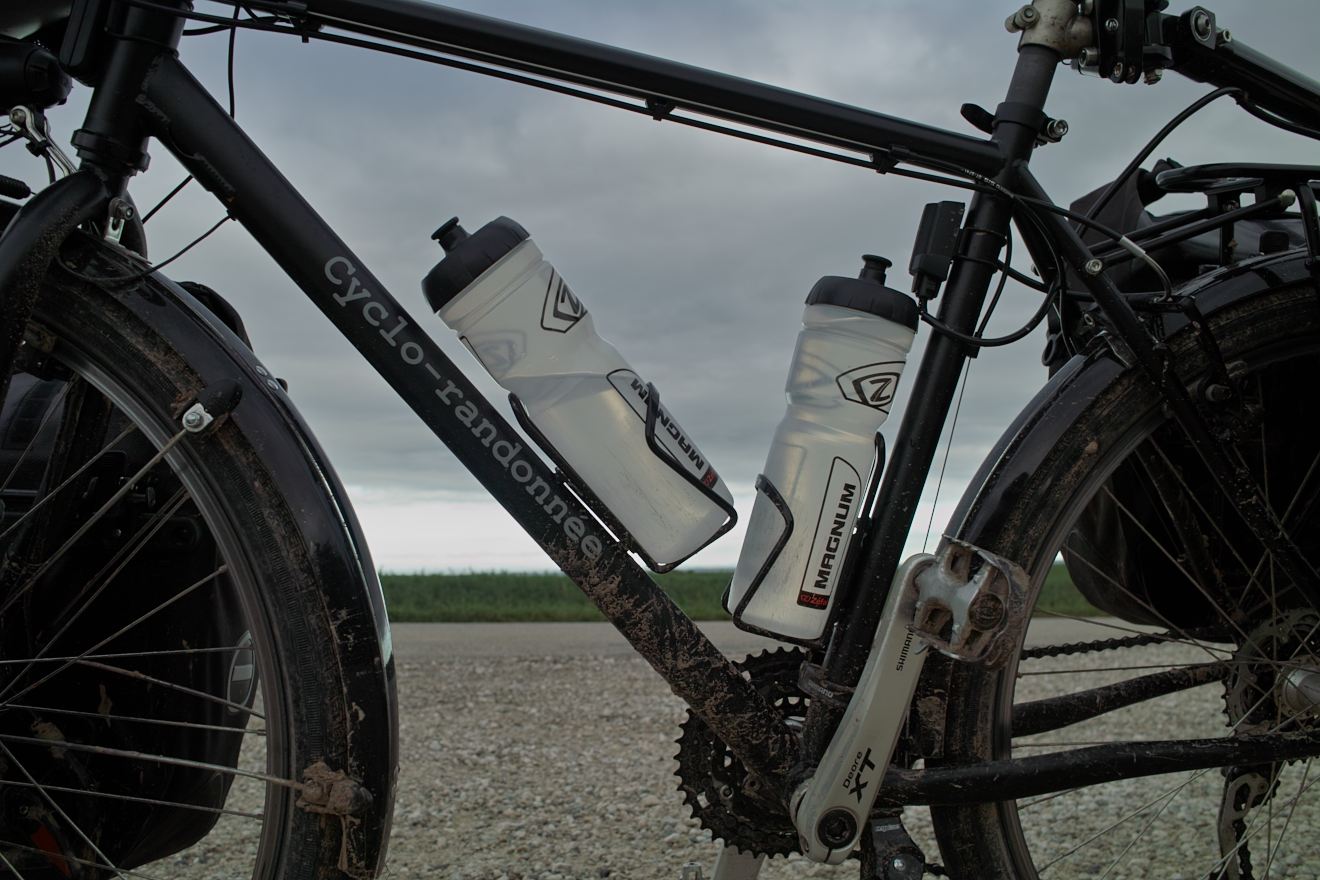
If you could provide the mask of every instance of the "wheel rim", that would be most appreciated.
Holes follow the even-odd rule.
[[[1320,615],[1311,624],[1286,623],[1297,606],[1272,565],[1241,559],[1239,581],[1270,601],[1221,603],[1229,612],[1251,608],[1235,620],[1232,613],[1221,615],[1215,633],[1181,624],[1169,630],[1178,640],[1118,650],[1014,661],[997,681],[992,752],[996,758],[1019,757],[1101,742],[1229,736],[1232,731],[1262,733],[1298,729],[1317,730],[1313,662],[1320,654]],[[1247,877],[1288,876],[1315,862],[1316,847],[1308,842],[1320,825],[1320,770],[1309,759],[1292,764],[1204,770],[1127,780],[998,805],[999,826],[1014,870],[1022,877],[1123,876]],[[1224,685],[1216,680],[1049,732],[1013,739],[1013,705],[1164,671],[1219,666],[1238,688],[1236,710],[1225,701]],[[1304,546],[1313,557],[1316,515],[1308,510],[1320,479],[1320,445],[1312,441],[1295,476],[1295,499],[1306,498]],[[1046,547],[1060,548],[1081,513],[1082,498],[1116,494],[1098,471],[1070,507]],[[1153,628],[1110,619],[1068,624],[1080,629],[1068,642],[1120,638]],[[1287,482],[1267,454],[1274,444],[1261,441],[1262,458],[1248,464],[1268,487]],[[1155,415],[1129,434],[1109,460],[1115,464],[1150,435],[1161,420]],[[1290,368],[1264,352],[1252,359],[1250,371],[1261,394],[1272,370]],[[1227,546],[1241,544],[1233,529],[1200,510],[1203,529]],[[1069,565],[1104,572],[1115,567],[1103,559],[1091,559],[1074,542]],[[1192,581],[1194,547],[1170,554],[1171,566]],[[1152,529],[1133,510],[1116,503],[1119,518],[1145,537]],[[1032,588],[1038,591],[1055,553],[1042,552]],[[1303,352],[1290,348],[1289,357],[1316,359],[1314,346]],[[1156,623],[1169,623],[1168,609],[1153,608]],[[1289,502],[1280,512],[1296,518],[1297,506]],[[1137,594],[1128,580],[1115,586]]]
[[[0,619],[10,616],[9,634],[22,608],[59,581],[61,566],[97,573],[84,584],[59,588],[86,605],[71,606],[45,633],[54,637],[15,653],[15,638],[4,639],[6,673],[0,680],[0,814],[0,877],[271,877],[278,866],[292,804],[289,702],[252,566],[227,521],[223,502],[186,438],[180,438],[94,359],[61,341],[59,364],[103,397],[154,450],[169,448],[155,468],[138,468],[121,500],[99,506],[43,560],[20,567],[13,555],[29,542],[39,509],[5,521],[0,549],[9,551]],[[158,547],[169,526],[180,518],[199,520],[217,549],[205,572],[149,584],[157,592],[124,623],[113,609],[133,596],[123,574]],[[237,622],[228,628],[246,635],[224,643],[121,647],[148,629],[164,631],[171,610],[205,599],[208,590]],[[126,852],[112,837],[124,826],[104,817],[146,809],[177,824],[158,827]],[[148,484],[174,487],[145,518],[126,515],[136,489]],[[88,545],[113,519],[125,521],[118,549],[97,548],[101,558],[91,563]],[[102,698],[92,714],[82,702],[61,696],[98,681]],[[87,482],[87,472],[38,497],[47,511],[63,503],[62,491]],[[146,784],[131,790],[114,762],[127,763]],[[126,710],[134,704],[170,705],[172,709],[142,716]],[[119,431],[89,461],[118,453]],[[61,416],[48,416],[32,437],[58,430]],[[160,664],[191,671],[180,682],[160,673]],[[198,834],[198,827],[213,819],[215,826],[178,852],[167,852]],[[230,716],[195,722],[201,706]],[[207,737],[211,745],[201,761],[194,752]],[[201,676],[194,670],[218,666],[223,674]],[[98,726],[128,732],[114,736],[96,733]],[[252,667],[254,688],[243,688],[248,665]],[[116,623],[88,624],[100,614]]]

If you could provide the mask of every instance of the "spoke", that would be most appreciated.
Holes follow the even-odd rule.
[[[9,488],[11,483],[29,454],[35,447],[37,441],[56,413],[60,411],[69,391],[72,386],[72,382],[66,382],[57,395],[55,399],[46,411],[28,443],[22,451],[15,463],[10,469],[0,487],[0,494]]]
[[[93,527],[98,521],[135,487],[136,483],[149,473],[188,432],[184,430],[176,434],[136,473],[122,486],[39,567],[24,584],[12,593],[0,607],[0,617],[7,610],[36,583],[38,579]]]
[[[1196,662],[1153,664],[1142,664],[1118,666],[1045,670],[1018,673],[1018,677],[1045,676],[1063,674],[1073,674],[1147,670],[1152,669],[1166,670],[1181,668],[1202,668],[1210,666],[1223,666],[1239,664],[1246,661],[1238,661],[1218,660],[1214,663]]]
[[[1281,517],[1279,517],[1279,522],[1284,523],[1290,518],[1296,505],[1300,502],[1312,477],[1320,466],[1320,452],[1319,450],[1298,485],[1297,489]],[[1265,550],[1252,571],[1253,578],[1267,560],[1272,560],[1272,554]],[[1250,588],[1250,584],[1248,584],[1239,600],[1239,604],[1244,601]]]
[[[1048,741],[1014,742],[1013,749],[1024,748],[1053,747],[1083,747],[1109,745],[1113,745],[1117,742],[1126,743],[1159,742],[1164,740],[1148,738],[1135,739],[1130,737],[1125,737],[1120,740],[1072,741]]]
[[[107,664],[85,660],[77,660],[77,664],[86,667],[98,669],[152,684],[218,704],[242,713],[245,713],[265,722],[264,716],[247,706],[215,695],[207,692],[191,688],[135,670],[126,669]],[[4,704],[4,708],[8,708],[8,704]]]
[[[265,773],[217,764],[176,757],[81,743],[60,739],[52,739],[0,733],[0,749],[11,754],[4,742],[24,743],[50,749],[61,749],[160,764],[212,771],[223,774],[249,778],[288,788],[301,793],[307,789],[307,784]]]
[[[1105,492],[1116,505],[1138,528],[1210,604],[1223,620],[1241,636],[1244,642],[1249,641],[1246,633],[1231,617],[1210,594],[1209,592],[1157,538],[1138,517],[1129,510],[1110,488],[1106,487]]]
[[[1177,795],[1167,799],[1149,820],[1125,846],[1109,865],[1099,880],[1104,880],[1109,877],[1112,871],[1120,865],[1126,856],[1137,843],[1141,841],[1158,820],[1167,810],[1176,799]]]
[[[1075,548],[1070,548],[1069,553],[1094,571],[1157,618],[1171,631],[1175,631],[1179,629],[1148,602],[1139,597],[1125,585],[1120,583],[1100,567],[1075,550]],[[1188,641],[1192,644],[1203,649],[1213,657],[1213,651],[1198,640],[1188,637],[1184,635],[1184,641]],[[1143,631],[1132,629],[1135,634]]]
[[[1021,812],[1053,799],[1067,795],[1074,794],[1083,790],[1079,788],[1066,789],[1046,795],[1044,795],[1034,800],[1018,805],[1018,811]]]
[[[1229,853],[1223,855],[1215,865],[1214,870],[1223,870],[1226,866],[1229,859],[1235,857],[1239,850],[1253,837],[1259,834],[1261,830],[1269,827],[1263,819],[1258,819],[1254,827],[1248,829],[1241,837],[1238,842]],[[1296,805],[1304,793],[1320,781],[1320,777],[1300,787],[1297,793],[1283,805],[1295,809]]]
[[[202,805],[127,795],[88,789],[77,789],[68,787],[48,785],[40,785],[12,780],[5,780],[2,785],[23,788],[38,788],[46,791],[81,796],[119,800],[129,802],[185,809],[221,815],[230,815],[253,820],[264,820],[264,814],[237,810],[221,807],[211,807]]]
[[[30,508],[14,523],[0,533],[0,541],[2,541],[22,525],[25,521],[48,503],[98,461],[107,452],[125,439],[137,429],[135,425],[130,425],[98,452],[76,470],[58,486],[46,492],[44,496]]]
[[[113,871],[123,879],[123,874],[100,849],[67,814],[48,792],[41,786],[4,742],[0,742],[0,747],[13,765],[39,792],[57,814],[61,817],[71,830],[81,838],[105,864],[101,866]]]
[[[1150,807],[1167,798],[1171,801],[1197,779],[1209,772],[1209,768],[1192,772],[1187,779],[1157,795],[1153,798],[1076,845],[1071,849],[1052,860],[1042,867],[1038,869],[1038,873],[1042,873],[1062,861],[1070,857],[1085,847],[1116,829],[1128,821],[1140,815]]]
[[[73,605],[78,607],[46,641],[23,669],[18,672],[0,691],[0,698],[21,681],[32,668],[79,619],[110,585],[188,499],[186,492],[182,488],[103,566],[66,605],[54,619],[64,617]],[[88,588],[98,581],[99,585],[88,595]]]
[[[1068,858],[1095,841],[1103,837],[1165,798],[1175,798],[1193,782],[1216,768],[1206,768],[1194,772],[1186,779],[1172,788],[1164,791],[1134,810],[1079,843],[1038,870],[1041,874],[1054,865]],[[1305,714],[1305,710],[1292,714],[1264,732],[1264,735],[1275,733],[1288,724]],[[1064,791],[1053,793],[1046,797],[1053,797],[1080,790],[1069,789]],[[1289,802],[1294,805],[1300,798],[1302,791]],[[1029,805],[1034,805],[1047,798],[1031,801]],[[1031,744],[1015,743],[1014,748],[1021,746]],[[1319,777],[1311,782],[1311,786],[1320,781]]]
[[[1242,556],[1224,531],[1217,518],[1211,515],[1202,503],[1199,497],[1184,480],[1179,470],[1152,438],[1150,445],[1158,456],[1162,459],[1183,489],[1185,496],[1190,499],[1226,547],[1248,575],[1248,581],[1244,588],[1248,590],[1254,585],[1259,586],[1256,570],[1251,570]],[[1265,502],[1269,503],[1267,494]],[[1264,428],[1262,420],[1262,433]]]
[[[0,852],[0,862],[19,880],[23,880],[22,876],[4,855],[3,852]]]
[[[38,687],[76,663],[84,661],[86,657],[135,627],[155,614],[185,597],[226,572],[228,566],[222,564],[219,568],[155,607],[91,647],[77,658],[64,663],[56,670],[47,674],[32,684],[0,703],[0,710]]]
[[[1289,660],[1277,660],[1273,661],[1237,659],[1223,659],[1212,663],[1194,662],[1152,664],[1136,664],[1132,665],[1031,671],[1017,673],[1018,677],[1047,676],[1057,674],[1070,674],[1157,669],[1167,670],[1171,669],[1205,667],[1216,665],[1221,666],[1249,666],[1254,664],[1267,662],[1281,670],[1299,670],[1315,671],[1315,665]]]
[[[235,646],[225,647],[170,649],[145,651],[69,656],[59,656],[35,658],[24,658],[8,660],[0,660],[0,667],[31,663],[46,663],[85,660],[101,660],[171,656],[182,656],[204,654],[233,653],[239,649]]]
[[[97,720],[152,724],[156,725],[239,734],[246,736],[265,736],[267,732],[265,728],[244,728],[142,717],[48,707],[43,707],[20,704],[8,704],[6,709],[27,711],[37,714],[49,714],[91,718]],[[249,709],[245,711],[253,717],[260,718],[259,714]]]
[[[132,878],[132,880],[162,880],[164,879],[128,870],[121,870],[102,864],[63,853],[58,856],[68,862],[94,868],[108,870],[114,870],[122,878]],[[8,841],[0,840],[0,847],[27,852],[43,856],[50,856],[47,852],[38,848]]]
[[[1295,812],[1297,800],[1306,789],[1307,785],[1306,781],[1313,764],[1308,760],[1304,770],[1297,794],[1285,820],[1277,841],[1271,848],[1267,856],[1264,872],[1265,878],[1269,877],[1271,865],[1286,836],[1287,830]]]

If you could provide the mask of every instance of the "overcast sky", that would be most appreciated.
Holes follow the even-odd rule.
[[[592,312],[598,329],[649,380],[729,483],[745,519],[771,433],[784,410],[783,384],[807,291],[822,274],[855,275],[863,252],[892,258],[891,286],[908,289],[907,259],[922,204],[962,193],[759,146],[458,71],[340,46],[245,32],[238,35],[237,119],[461,367],[495,398],[504,395],[424,304],[418,283],[441,254],[428,236],[455,213],[470,230],[503,213],[520,221]],[[1017,44],[1001,25],[1013,5],[967,0],[804,2],[761,0],[626,2],[494,0],[455,6],[748,77],[974,134],[957,113],[966,100],[992,108],[1003,99]],[[551,564],[235,223],[166,271],[216,287],[244,314],[258,354],[283,378],[353,496],[377,565],[386,569],[544,569]],[[1118,86],[1061,69],[1047,111],[1070,122],[1068,139],[1039,153],[1032,167],[1055,199],[1065,203],[1110,179],[1157,128],[1206,89],[1173,75],[1157,86]],[[1039,332],[1013,347],[986,352],[973,366],[934,519],[937,535],[985,451],[1044,379]],[[1157,154],[1190,163],[1236,159],[1316,162],[1316,144],[1280,134],[1223,102],[1186,125]],[[1211,5],[1237,37],[1316,78],[1320,11],[1313,0],[1222,0]],[[147,226],[153,257],[165,258],[223,215],[207,193],[193,185]],[[186,39],[182,56],[223,102],[225,36]],[[139,206],[150,206],[184,176],[178,165],[157,144],[150,171],[132,187]],[[1035,293],[1012,284],[991,332],[1015,327],[1039,302]],[[689,564],[732,567],[742,538],[740,527]],[[38,184],[42,171],[16,147],[0,155],[0,170]],[[85,94],[51,113],[52,125],[64,143],[80,122]],[[931,479],[910,547],[921,549],[935,493]],[[885,433],[892,443],[912,381],[909,371]]]

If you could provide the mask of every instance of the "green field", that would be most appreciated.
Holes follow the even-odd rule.
[[[567,578],[560,574],[539,573],[488,572],[464,574],[381,574],[390,620],[437,622],[497,621],[588,621],[604,619]],[[730,571],[707,571],[673,572],[658,578],[662,587],[690,617],[700,620],[728,619],[719,601],[731,575]],[[1097,613],[1078,594],[1062,565],[1056,565],[1045,583],[1041,607],[1061,614],[1084,615]]]

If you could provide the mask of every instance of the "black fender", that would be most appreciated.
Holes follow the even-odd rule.
[[[1068,361],[1042,388],[1012,422],[979,467],[950,520],[946,534],[979,547],[983,536],[1002,525],[1003,512],[1016,497],[1027,476],[1036,471],[1060,440],[1071,430],[1086,404],[1127,369],[1115,352],[1101,345]],[[1313,278],[1308,255],[1298,250],[1241,263],[1202,275],[1178,289],[1180,294],[1192,295],[1201,314],[1207,316],[1230,305],[1277,287]],[[1189,324],[1182,313],[1167,313],[1163,317],[1165,337]]]
[[[1014,419],[985,458],[952,515],[945,536],[997,553],[992,535],[1003,533],[1009,513],[1020,502],[1032,475],[1044,465],[1054,449],[1073,429],[1090,401],[1130,369],[1110,347],[1098,345],[1064,363]],[[1200,313],[1205,316],[1283,285],[1315,280],[1309,255],[1301,251],[1291,251],[1244,262],[1199,276],[1180,288],[1178,292],[1193,295]],[[915,705],[922,751],[933,756],[940,751],[945,708],[944,699],[955,662],[933,653],[924,669]],[[1166,337],[1189,324],[1181,312],[1162,316]]]
[[[349,767],[341,768],[370,791],[373,803],[357,816],[348,849],[355,866],[377,871],[383,868],[390,828],[398,766],[398,713],[392,643],[382,590],[359,524],[344,488],[321,447],[280,383],[241,339],[187,290],[158,272],[130,284],[105,286],[106,293],[169,341],[194,369],[204,386],[237,381],[241,392],[240,403],[229,415],[259,451],[293,510],[314,554],[311,561],[336,635],[345,686],[344,701],[347,718],[372,720],[349,730]],[[100,249],[120,276],[142,272],[141,261],[124,248],[87,238]],[[69,219],[92,214],[85,208],[47,213],[46,232],[62,241],[70,232]],[[22,241],[43,241],[41,223],[23,224],[26,210],[11,221],[0,243],[0,257],[18,226]],[[68,188],[75,201],[91,201],[85,187]],[[0,204],[0,223],[14,213],[14,205]]]
[[[374,802],[353,828],[352,852],[359,865],[382,869],[389,835],[398,765],[398,715],[392,642],[382,589],[361,528],[343,486],[317,440],[280,383],[241,339],[180,285],[156,273],[141,283],[111,290],[112,295],[177,348],[206,386],[226,380],[237,381],[242,388],[240,404],[230,415],[261,453],[314,549],[319,586],[335,629],[345,686],[344,701],[349,717],[373,720],[350,731],[348,774],[371,791]],[[135,263],[121,261],[128,272]],[[373,723],[384,716],[389,724]]]

